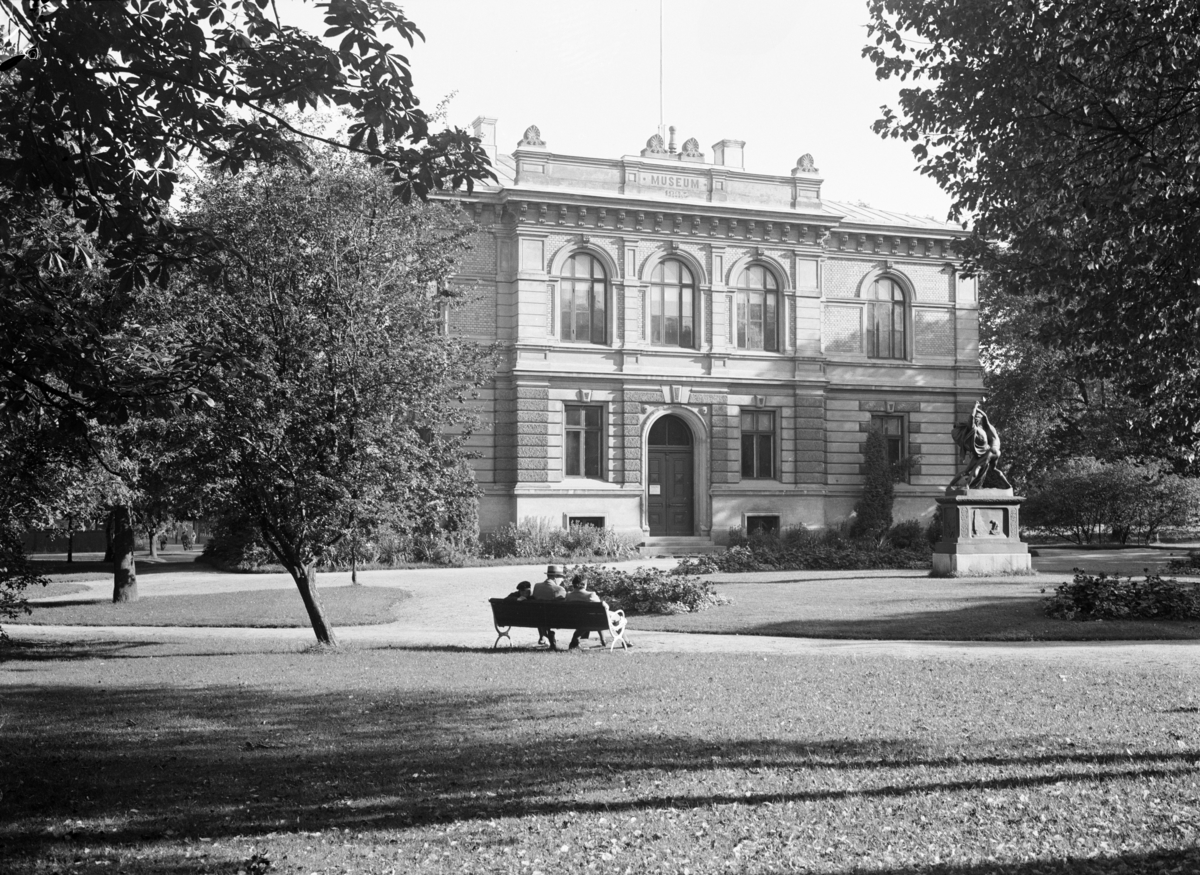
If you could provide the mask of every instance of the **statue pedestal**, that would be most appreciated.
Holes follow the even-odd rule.
[[[933,576],[973,575],[1030,573],[1032,569],[1028,546],[1019,540],[1019,508],[1024,498],[1014,496],[1012,489],[953,489],[937,501],[942,511],[943,537],[933,548]]]

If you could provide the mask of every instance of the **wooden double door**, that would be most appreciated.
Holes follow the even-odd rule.
[[[669,415],[658,420],[652,427],[648,438],[647,455],[647,517],[651,536],[690,536],[694,534],[694,458],[691,431],[679,417]]]

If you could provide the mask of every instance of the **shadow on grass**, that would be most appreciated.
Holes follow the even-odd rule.
[[[194,573],[220,573],[210,565],[200,560],[200,553],[187,558],[162,558],[158,560],[152,560],[146,557],[137,557],[136,562],[136,570],[138,577],[169,573],[176,574],[183,572]],[[113,563],[93,560],[72,562],[68,563],[64,560],[50,560],[33,558],[30,563],[38,574],[49,576],[80,574],[103,574],[111,577],[113,573]]]
[[[848,639],[984,641],[1090,641],[1113,640],[1200,640],[1200,622],[1132,620],[1098,622],[1054,619],[1044,613],[1044,598],[1032,597],[977,602],[957,609],[917,611],[894,615],[851,620],[829,619],[804,619],[758,624],[743,630],[741,634]]]
[[[617,732],[553,731],[554,722],[588,713],[595,705],[595,690],[559,692],[552,701],[522,692],[457,694],[435,687],[393,693],[383,688],[355,698],[339,688],[283,693],[233,686],[115,688],[8,684],[3,697],[8,751],[0,773],[7,826],[0,826],[0,857],[29,860],[65,840],[120,846],[162,839],[169,829],[183,838],[249,836],[333,828],[376,830],[546,814],[640,812],[647,809],[886,800],[1071,784],[1181,779],[1200,771],[1195,752],[1079,751],[1002,755],[979,749],[962,754],[912,739],[706,739],[621,725]],[[775,770],[777,785],[754,793],[710,777],[731,770]],[[650,777],[701,774],[706,780],[679,782],[688,792],[672,793]],[[101,646],[98,656],[132,658],[139,645],[123,645],[123,650]],[[913,871],[960,873],[1028,870],[937,867]],[[843,771],[845,780],[796,779],[795,774]],[[295,654],[295,672],[312,672],[303,655]],[[614,710],[637,701],[631,692],[625,702],[614,696]]]

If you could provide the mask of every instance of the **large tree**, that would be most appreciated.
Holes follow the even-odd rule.
[[[175,415],[204,399],[198,388],[208,370],[226,362],[225,352],[177,330],[177,322],[157,318],[172,269],[220,241],[172,220],[169,210],[183,161],[234,172],[259,162],[285,160],[304,165],[312,142],[321,141],[361,157],[384,174],[395,196],[405,202],[490,177],[486,156],[476,140],[460,129],[436,130],[416,97],[407,61],[394,47],[421,37],[420,31],[388,0],[321,0],[324,33],[312,34],[289,24],[272,0],[134,0],[102,3],[83,0],[0,0],[0,296],[0,418],[12,422],[37,417],[39,435],[52,420],[56,442],[74,440],[77,447],[63,458],[84,458],[100,440],[96,429]],[[301,111],[334,104],[350,117],[343,134],[331,136],[306,128]],[[118,505],[126,571],[118,570],[115,592],[131,595],[133,521],[125,505]],[[11,519],[16,530],[38,522],[35,514]]]
[[[1037,339],[1045,317],[1020,297],[1001,293],[986,279],[980,285],[981,353],[989,414],[1001,426],[1004,446],[1003,468],[1017,488],[1034,488],[1069,459],[1086,456],[1109,462],[1127,458],[1159,459],[1185,472],[1190,466],[1165,443],[1154,439],[1146,404],[1122,389],[1119,380],[1096,377],[1078,354],[1072,354]]]
[[[1078,360],[1089,377],[1110,379],[1147,406],[1148,422],[1156,434],[1194,456],[1200,444],[1200,344],[1200,172],[1200,6],[1191,0],[872,0],[869,29],[876,41],[864,49],[882,77],[912,82],[900,92],[898,110],[885,107],[876,131],[911,142],[921,172],[933,177],[953,198],[952,216],[973,222],[975,236],[965,248],[969,267],[986,270],[998,292],[1040,309],[1039,338]]]
[[[488,354],[445,331],[445,310],[465,293],[446,283],[466,245],[470,226],[451,206],[402,204],[383,175],[352,159],[325,154],[312,174],[282,166],[213,179],[198,188],[185,220],[225,242],[177,275],[181,311],[197,335],[232,355],[201,384],[215,405],[193,414],[194,469],[213,512],[246,521],[295,580],[319,643],[334,644],[335,635],[317,594],[315,570],[321,559],[344,540],[366,538],[380,529],[430,535],[458,523],[455,510],[477,490],[461,451],[473,416],[463,399],[487,377]]]
[[[2,75],[0,102],[0,247],[6,317],[0,338],[0,379],[11,404],[51,403],[86,408],[89,416],[120,417],[129,405],[178,392],[192,379],[200,352],[189,345],[151,342],[138,325],[136,289],[164,281],[176,259],[187,258],[193,238],[166,217],[181,161],[189,158],[234,171],[260,160],[305,160],[305,140],[319,140],[284,110],[334,104],[349,111],[352,120],[339,147],[358,153],[386,172],[399,199],[423,198],[436,189],[466,186],[489,175],[487,160],[477,141],[460,129],[434,132],[413,91],[406,60],[387,39],[411,44],[421,31],[387,0],[326,0],[316,3],[326,23],[325,39],[284,23],[272,0],[135,0],[107,3],[60,0],[3,0],[2,7],[28,56]],[[100,308],[60,278],[76,264],[102,260],[115,283]],[[37,222],[48,200],[57,222]],[[39,232],[31,247],[29,225]]]

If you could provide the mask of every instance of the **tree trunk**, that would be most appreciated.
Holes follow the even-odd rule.
[[[67,540],[67,563],[73,563],[73,516],[68,515],[67,519],[68,523]]]
[[[326,616],[317,591],[316,583],[315,560],[299,569],[289,563],[289,567],[295,580],[315,635],[321,645],[336,647],[338,643],[332,627]]]
[[[138,597],[135,560],[134,556],[135,534],[131,509],[127,506],[114,507],[112,513],[113,530],[114,580],[113,603],[135,601]]]
[[[357,568],[357,555],[355,551],[352,555],[351,581],[352,585],[358,585]]]
[[[159,559],[158,536],[158,532],[153,529],[148,529],[149,549],[149,559]]]

